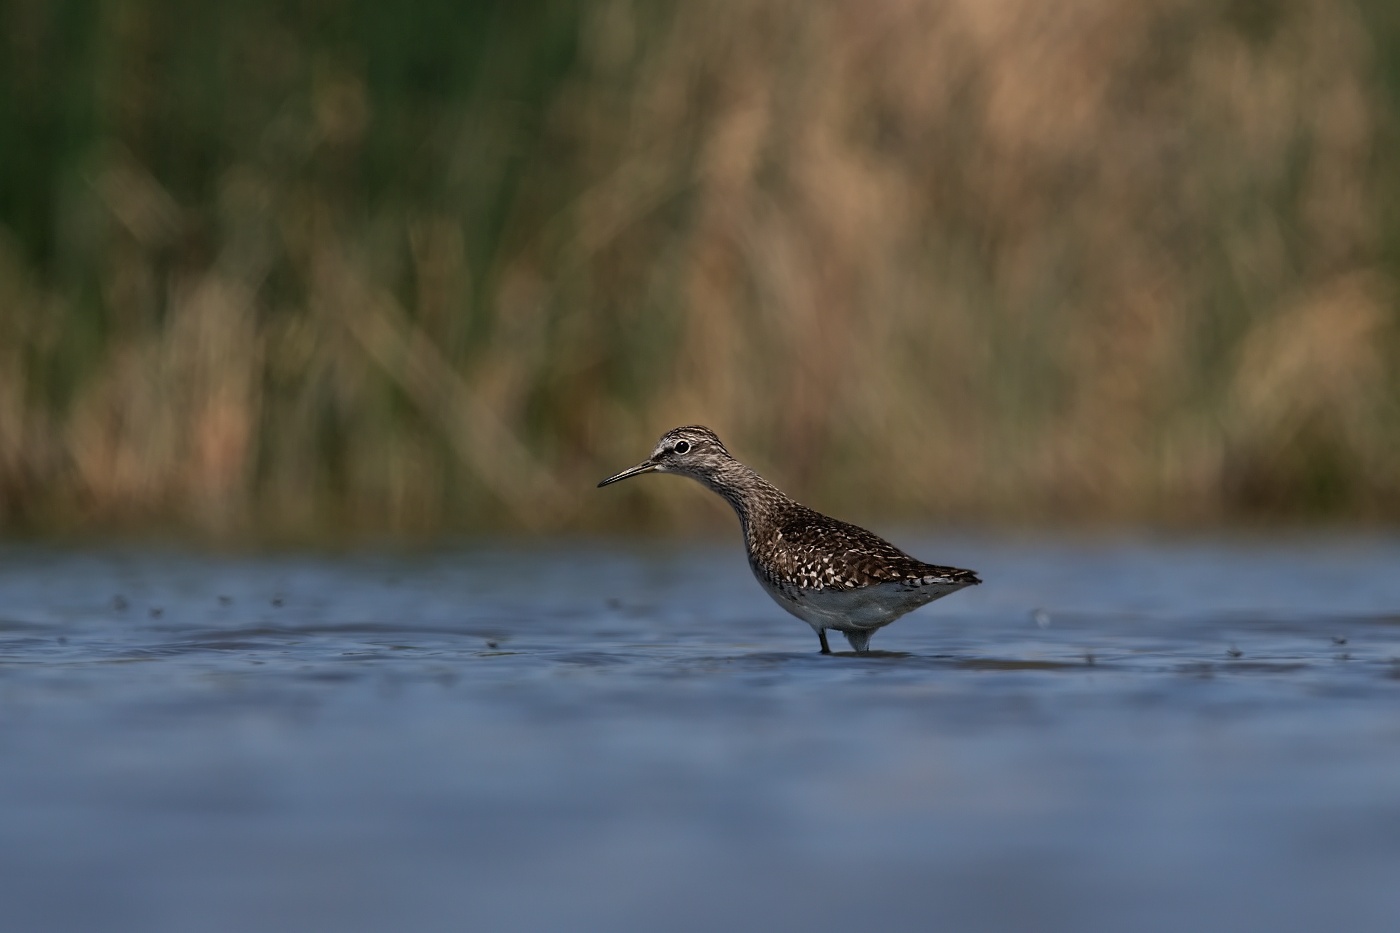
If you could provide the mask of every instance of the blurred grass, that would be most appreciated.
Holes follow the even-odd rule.
[[[568,529],[728,520],[659,481],[594,495],[593,481],[642,457],[665,427],[703,421],[791,492],[845,516],[921,520],[1218,522],[1258,516],[1392,521],[1400,516],[1400,171],[1400,15],[1387,0],[1081,0],[1049,7],[1027,0],[739,0],[474,3],[266,2],[190,5],[164,0],[10,0],[0,61],[0,528],[9,532],[174,529],[223,537],[427,532],[479,528]]]

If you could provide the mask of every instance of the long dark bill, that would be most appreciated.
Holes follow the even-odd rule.
[[[649,459],[637,465],[605,479],[598,484],[598,489],[605,486],[630,477],[653,471],[658,467],[659,463]]]

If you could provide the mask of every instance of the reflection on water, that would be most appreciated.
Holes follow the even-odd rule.
[[[171,553],[13,548],[0,554],[0,900],[12,929],[201,930],[709,930],[721,928],[956,930],[1391,930],[1400,901],[1400,541],[1351,538],[1291,542],[906,540],[940,561],[977,568],[987,581],[883,629],[872,656],[819,657],[810,630],[767,601],[734,548],[490,547],[397,556],[190,558]]]

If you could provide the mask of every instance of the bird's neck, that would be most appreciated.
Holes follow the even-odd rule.
[[[747,537],[752,528],[773,512],[775,507],[786,500],[786,496],[772,484],[751,468],[736,460],[729,460],[718,468],[696,477],[700,482],[724,498],[734,509]]]

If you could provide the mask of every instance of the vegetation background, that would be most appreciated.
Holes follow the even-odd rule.
[[[179,532],[232,540],[497,530],[557,531],[731,520],[658,480],[594,494],[595,480],[642,457],[666,427],[703,421],[795,495],[850,518],[925,521],[1214,523],[1244,519],[1396,521],[1400,513],[1400,11],[1394,0],[747,0],[536,2],[330,0],[4,0],[0,27],[0,533]]]

